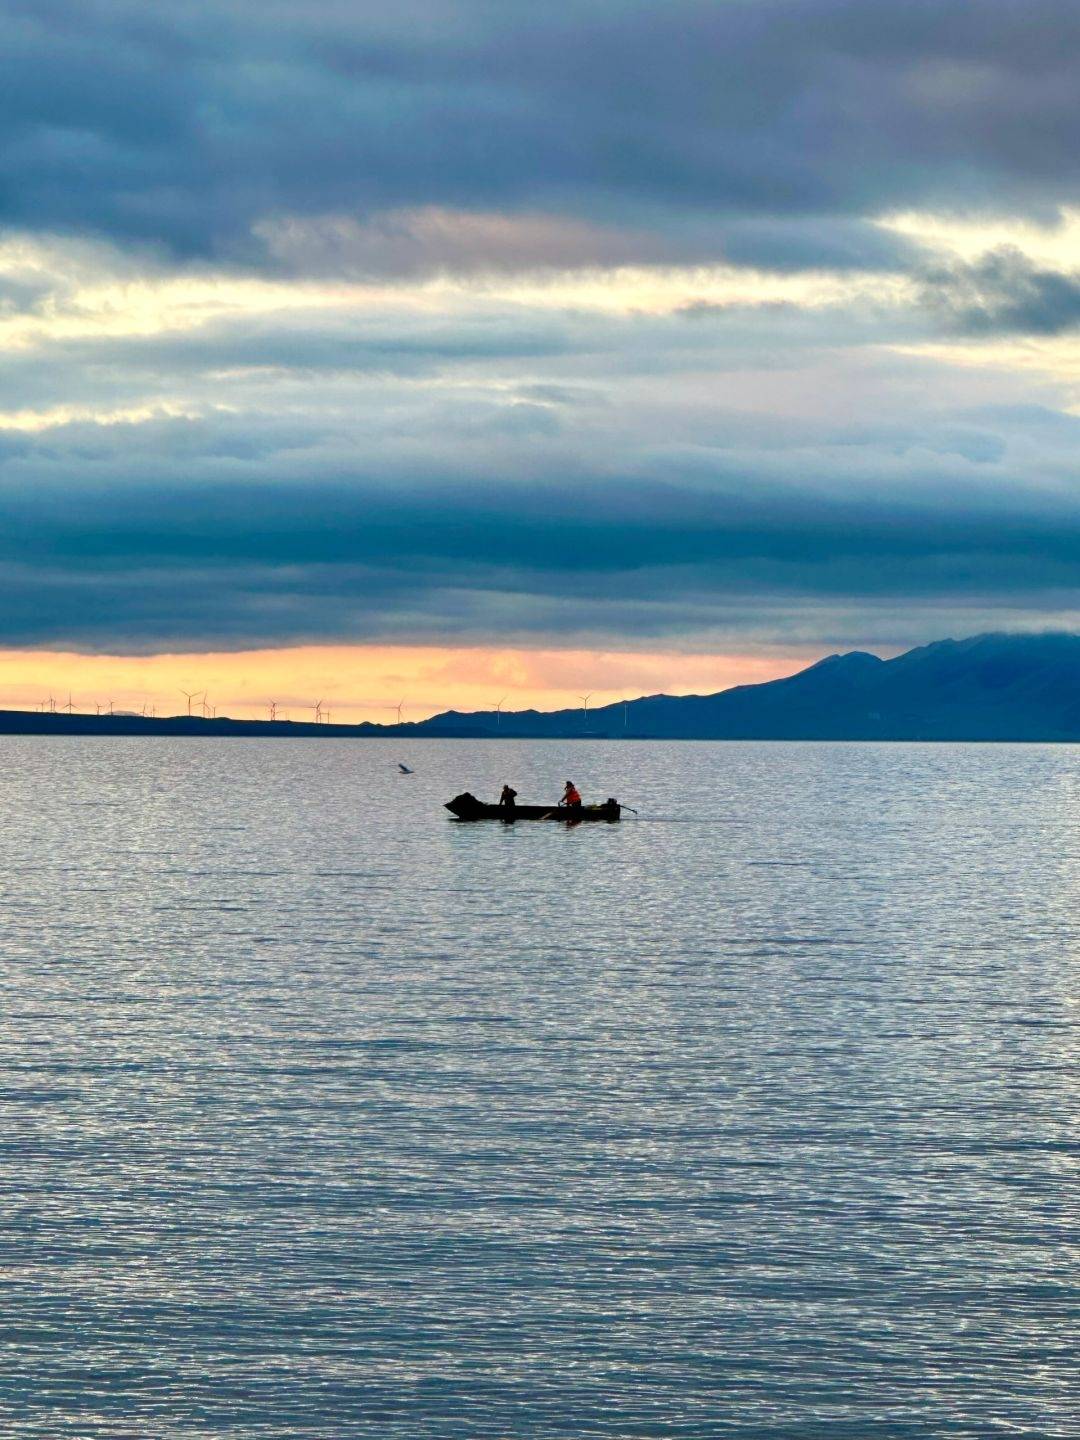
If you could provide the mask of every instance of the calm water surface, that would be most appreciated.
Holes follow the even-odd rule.
[[[139,1440],[487,1437],[1078,1437],[1076,1108],[1080,915],[1080,749],[1040,747],[4,739],[0,779],[0,1436]],[[465,787],[494,798],[505,779],[527,800],[555,798],[569,774],[590,799],[616,794],[642,812],[619,826],[458,825],[440,803]]]

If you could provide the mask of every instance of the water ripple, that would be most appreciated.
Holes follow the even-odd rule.
[[[8,739],[0,855],[4,963],[0,970],[0,1431],[7,1440],[342,1440],[777,1437],[859,1440],[1078,1436],[1076,1131],[1079,759],[1069,747],[575,744],[573,772],[592,795],[632,790],[642,820],[615,827],[453,825],[440,802],[463,788],[493,794],[508,775],[525,797],[558,793],[566,759],[556,743],[414,743],[410,787],[393,783],[400,743]]]

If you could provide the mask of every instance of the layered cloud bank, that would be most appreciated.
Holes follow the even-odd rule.
[[[1075,88],[1080,18],[1066,3],[672,3],[591,0],[546,16],[530,4],[424,0],[377,19],[353,4],[217,3],[159,15],[120,0],[84,5],[9,5],[0,24],[5,79],[0,104],[0,647],[139,655],[330,645],[461,647],[788,658],[845,645],[897,646],[953,630],[1075,625],[1080,526],[1075,471],[1080,275]]]

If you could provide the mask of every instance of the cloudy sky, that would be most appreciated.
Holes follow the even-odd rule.
[[[175,709],[181,685],[238,714],[326,699],[339,717],[380,716],[404,697],[413,717],[447,705],[564,704],[577,695],[703,690],[789,671],[827,651],[861,646],[885,653],[946,635],[1078,625],[1080,357],[1080,9],[1070,0],[572,0],[551,8],[520,0],[216,0],[161,7],[138,0],[4,0],[0,10],[0,703],[34,705],[43,695]]]

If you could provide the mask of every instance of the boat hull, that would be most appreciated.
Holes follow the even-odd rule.
[[[467,792],[446,803],[445,807],[459,820],[467,821],[486,820],[500,820],[506,822],[521,820],[544,820],[575,824],[587,821],[613,823],[620,819],[621,809],[617,801],[610,799],[603,805],[574,808],[558,806],[515,805],[511,808],[482,802]]]

